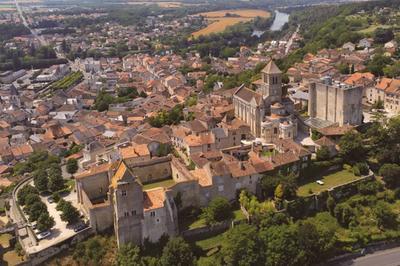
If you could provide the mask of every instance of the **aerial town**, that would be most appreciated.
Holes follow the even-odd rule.
[[[160,1],[84,2],[0,0],[0,265],[348,265],[398,265],[400,258],[400,0],[365,1],[320,1],[316,0],[260,1]]]

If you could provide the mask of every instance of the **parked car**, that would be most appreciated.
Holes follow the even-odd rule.
[[[51,196],[47,198],[47,200],[49,203],[53,203],[54,202],[54,198]]]
[[[37,227],[37,222],[32,222],[30,225],[33,230],[35,230]]]
[[[324,185],[324,182],[321,180],[317,180],[316,183],[320,185]]]
[[[74,232],[78,232],[88,227],[88,225],[84,223],[79,223],[78,225],[74,227]]]
[[[42,232],[38,234],[37,235],[37,239],[40,240],[41,240],[50,236],[51,234],[51,232],[49,231],[45,231],[43,232]]]

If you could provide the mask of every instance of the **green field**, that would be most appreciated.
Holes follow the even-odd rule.
[[[53,91],[62,89],[63,90],[68,89],[73,86],[79,83],[83,78],[83,74],[79,71],[75,72],[73,72],[63,78],[62,79],[55,82],[50,85],[50,89]]]
[[[342,170],[318,179],[323,181],[325,185],[320,185],[316,183],[316,180],[313,181],[303,185],[298,188],[297,192],[298,196],[306,196],[310,195],[310,191],[311,189],[311,194],[318,193],[322,191],[327,190],[331,188],[360,178],[360,177],[354,175],[351,171],[347,170]]]
[[[194,229],[206,226],[206,223],[204,218],[199,218],[186,225],[184,225],[185,230],[189,229]],[[233,219],[234,221],[238,221],[246,219],[246,218],[241,209],[239,209],[233,211]]]
[[[143,186],[143,190],[147,190],[159,187],[170,187],[174,185],[175,183],[176,182],[172,179],[168,179],[166,180],[165,180],[153,183],[146,184]]]
[[[379,28],[383,28],[384,29],[393,27],[393,25],[383,25],[377,24],[379,25],[372,25],[365,29],[360,30],[357,32],[365,34],[372,33],[377,29]]]

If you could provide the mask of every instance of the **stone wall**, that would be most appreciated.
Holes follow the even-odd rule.
[[[40,251],[36,253],[30,254],[27,261],[22,262],[17,265],[29,266],[42,265],[46,261],[54,256],[76,244],[86,239],[94,234],[94,230],[90,227],[81,231],[77,234],[57,244]]]
[[[126,163],[131,170],[134,175],[138,176],[143,184],[157,181],[169,178],[172,175],[170,163],[171,161],[171,156],[153,158],[149,160],[140,162],[131,161],[128,159],[125,160]]]

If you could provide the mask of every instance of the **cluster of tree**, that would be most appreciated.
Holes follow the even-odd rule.
[[[207,93],[212,91],[216,82],[222,82],[223,86],[223,89],[229,89],[240,86],[240,85],[245,84],[246,86],[250,86],[252,82],[256,80],[261,78],[260,74],[261,70],[265,67],[265,63],[258,63],[254,69],[250,70],[245,70],[236,75],[231,74],[219,73],[208,74],[204,81],[204,87],[203,91]]]
[[[45,192],[49,191],[54,192],[58,191],[64,188],[64,180],[63,180],[61,168],[59,164],[59,157],[57,161],[50,161],[46,160],[49,164],[44,164],[40,163],[32,173],[33,178],[35,186],[40,192]]]
[[[228,200],[222,197],[216,197],[210,202],[208,206],[202,209],[202,211],[201,218],[205,219],[206,224],[209,225],[213,225],[218,223],[229,219],[233,217],[232,208]]]
[[[160,111],[154,116],[149,118],[149,124],[154,127],[158,127],[159,128],[164,126],[165,125],[170,125],[174,124],[175,125],[180,123],[184,118],[183,110],[184,106],[180,104],[175,105],[170,111],[166,111],[164,110]]]
[[[336,240],[335,231],[331,229],[316,225],[310,221],[300,221],[296,223],[289,223],[287,219],[278,222],[277,224],[269,224],[265,227],[257,227],[245,224],[237,226],[229,230],[224,236],[224,244],[220,252],[216,256],[216,264],[229,265],[311,265],[319,263],[329,257],[334,253]],[[265,218],[270,220],[270,217]]]
[[[13,173],[16,175],[22,175],[26,173],[30,173],[40,168],[45,170],[47,166],[60,163],[60,159],[58,157],[51,155],[46,151],[34,151],[28,158],[27,160],[22,162],[22,161],[17,163],[13,168]]]
[[[264,199],[270,199],[274,198],[279,201],[286,200],[290,200],[296,197],[297,185],[297,181],[295,175],[292,173],[286,176],[279,173],[275,175],[264,175],[260,181],[260,185],[262,193]]]
[[[80,216],[79,211],[68,201],[63,200],[65,199],[60,199],[57,204],[56,209],[57,210],[61,212],[61,220],[67,222],[68,224],[72,224],[78,221]]]
[[[2,45],[0,45],[0,70],[15,70],[31,68],[45,68],[57,64],[64,64],[68,61],[65,59],[57,58],[56,54],[53,48],[49,46],[42,46],[37,49],[33,44],[26,50],[18,48],[14,50],[15,49],[7,49]]]
[[[138,93],[136,88],[132,87],[133,88],[129,88],[119,89],[118,92],[117,96],[115,96],[109,93],[104,90],[100,90],[96,97],[94,105],[94,109],[95,109],[100,112],[107,110],[108,110],[110,104],[120,103],[124,103],[136,98],[139,97],[145,98],[148,95],[144,92]]]
[[[26,35],[30,33],[29,29],[27,28],[22,24],[0,24],[0,42],[8,40],[13,38],[17,36]]]
[[[68,150],[63,151],[60,155],[60,157],[67,157],[71,155],[75,154],[81,151],[84,147],[83,145],[79,145],[74,142],[73,142],[69,148]]]
[[[42,201],[39,195],[39,191],[34,187],[30,185],[26,185],[20,189],[17,195],[18,204],[21,206],[24,206],[24,212],[28,214],[30,222],[37,222],[37,229],[40,231],[44,231],[49,229],[53,227],[55,223],[53,218],[49,215],[46,204],[42,202]]]

